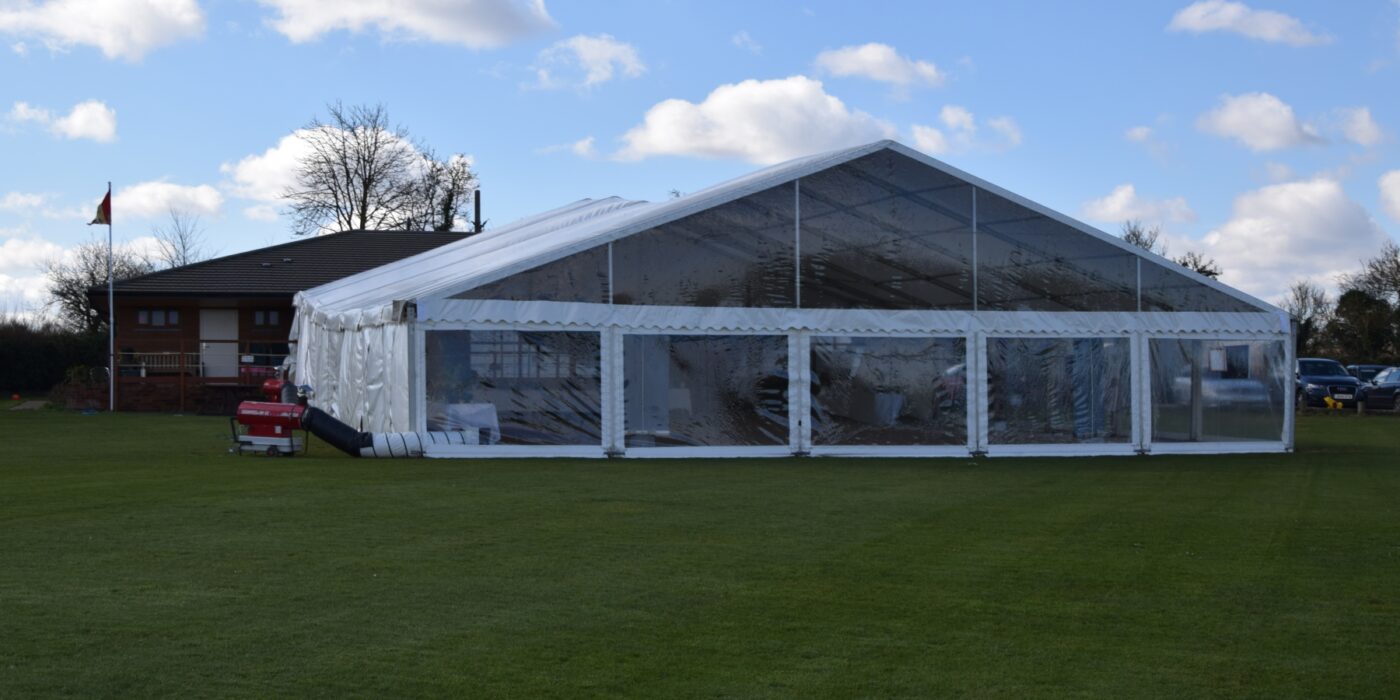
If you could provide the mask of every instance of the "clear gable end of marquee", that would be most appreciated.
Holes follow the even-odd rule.
[[[443,447],[436,455],[712,456],[779,455],[1080,455],[1187,452],[1285,451],[1292,448],[1292,328],[1285,312],[903,146],[886,141],[778,165],[688,196],[656,204],[617,199],[585,200],[297,295],[297,380],[313,385],[317,405],[364,431],[477,429],[480,445]]]

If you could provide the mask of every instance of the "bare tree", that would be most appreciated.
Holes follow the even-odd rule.
[[[1291,285],[1287,296],[1283,301],[1281,306],[1286,311],[1298,322],[1313,321],[1324,319],[1330,312],[1332,304],[1325,291],[1319,285],[1307,280],[1298,280]]]
[[[328,106],[330,118],[328,124],[314,118],[300,133],[310,149],[296,172],[296,183],[286,192],[295,232],[302,235],[331,231],[362,230],[397,228],[403,224],[413,203],[413,191],[421,171],[421,154],[404,128],[391,126],[387,111],[382,105],[346,107],[336,103]]]
[[[108,262],[108,250],[105,242],[91,241],[75,248],[69,256],[51,259],[45,263],[45,272],[49,282],[49,299],[45,308],[54,313],[64,325],[82,332],[95,332],[106,328],[106,315],[98,312],[88,293],[91,289],[103,287],[107,284]],[[156,269],[151,260],[133,251],[117,248],[112,257],[113,279],[119,281],[150,273]]]
[[[476,180],[467,158],[457,153],[440,161],[412,138],[404,128],[391,123],[385,106],[347,106],[337,103],[328,106],[329,121],[314,119],[299,132],[310,148],[298,167],[295,184],[285,192],[295,233],[302,235],[339,231],[420,228],[451,230]]]
[[[1166,258],[1168,254],[1167,246],[1159,240],[1162,233],[1160,225],[1145,225],[1137,220],[1128,220],[1123,223],[1120,236],[1126,242]],[[1219,265],[1214,259],[1208,258],[1203,254],[1195,251],[1187,251],[1186,253],[1171,260],[1184,267],[1212,279],[1218,278],[1223,272]]]
[[[405,228],[425,230],[452,231],[477,184],[475,173],[470,168],[470,161],[466,156],[456,153],[441,161],[429,150],[424,156],[423,173],[415,189],[416,198],[415,207],[404,224]]]
[[[156,240],[158,262],[167,267],[178,267],[201,261],[212,256],[206,249],[206,243],[203,229],[200,225],[198,216],[172,207],[168,210],[169,220],[165,225],[153,227],[152,233]]]
[[[1310,356],[1324,353],[1317,352],[1321,339],[1321,333],[1330,320],[1333,304],[1321,287],[1307,280],[1298,280],[1290,287],[1288,295],[1281,303],[1282,308],[1290,314],[1297,324],[1296,351],[1298,356]]]
[[[1159,226],[1155,225],[1148,226],[1137,220],[1128,220],[1123,223],[1121,236],[1124,241],[1156,254],[1166,256],[1166,245],[1158,246],[1161,230]]]
[[[1339,281],[1344,289],[1354,289],[1364,291],[1376,297],[1387,300],[1394,304],[1400,305],[1400,245],[1392,241],[1387,241],[1378,255],[1363,262],[1361,270],[1356,273],[1343,275]]]
[[[1217,279],[1223,271],[1215,260],[1207,257],[1203,254],[1195,251],[1188,251],[1184,254],[1174,259],[1177,263],[1186,268],[1212,279]]]

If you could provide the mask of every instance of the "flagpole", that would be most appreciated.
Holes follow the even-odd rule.
[[[107,218],[109,244],[107,264],[108,271],[109,340],[109,412],[115,412],[115,399],[117,376],[117,367],[115,351],[115,315],[114,311],[113,238],[111,218],[110,213]],[[109,180],[107,197],[110,202],[112,186]]]

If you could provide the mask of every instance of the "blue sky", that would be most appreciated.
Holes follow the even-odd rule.
[[[1302,276],[1327,284],[1400,232],[1400,2],[1319,3],[1266,1],[817,3],[623,2],[380,0],[0,0],[0,182],[0,311],[34,311],[43,301],[41,262],[106,231],[85,226],[109,179],[115,183],[116,239],[141,247],[172,205],[199,215],[211,247],[226,254],[290,239],[288,222],[277,214],[295,153],[295,131],[333,102],[385,104],[394,120],[440,153],[469,153],[480,176],[486,217],[497,225],[584,197],[665,198],[670,190],[691,191],[789,157],[889,137],[1111,232],[1127,217],[1162,225],[1172,254],[1199,249],[1221,262],[1227,281],[1271,300]]]

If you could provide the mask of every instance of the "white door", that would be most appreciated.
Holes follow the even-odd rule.
[[[204,377],[236,377],[238,373],[238,311],[234,309],[201,309],[200,316],[201,359]]]

